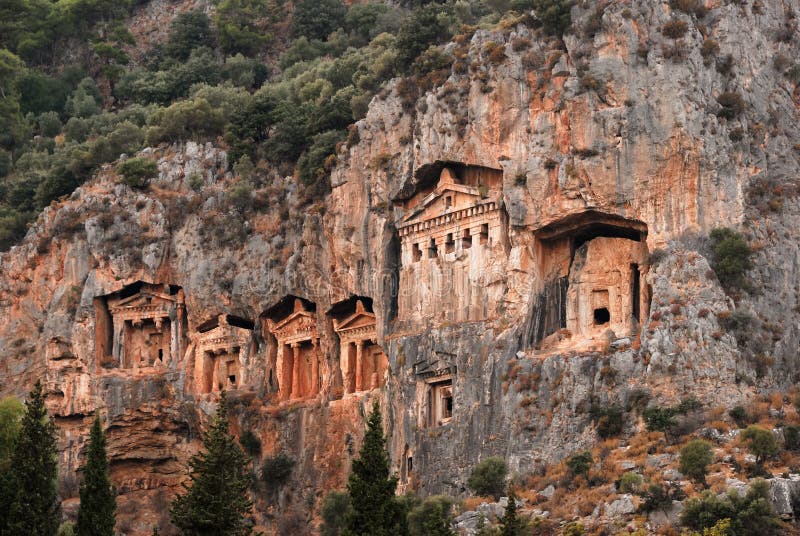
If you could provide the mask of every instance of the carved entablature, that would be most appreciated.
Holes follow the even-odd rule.
[[[252,322],[225,314],[222,314],[198,326],[198,350],[202,352],[209,352],[213,354],[230,353],[244,347],[251,337],[253,326]]]
[[[245,319],[221,313],[198,326],[197,345],[195,356],[195,383],[197,392],[201,394],[219,391],[223,389],[238,389],[241,383],[240,366],[242,356],[252,335],[253,322]]]
[[[268,328],[278,341],[280,343],[291,345],[298,342],[314,340],[318,338],[317,333],[316,316],[305,309],[302,300],[298,299],[295,302],[294,311],[287,317],[277,322],[268,319]]]
[[[366,311],[362,301],[356,301],[356,309],[353,314],[341,321],[336,319],[333,320],[334,328],[342,342],[370,340],[374,342],[376,338],[376,323],[375,314]]]

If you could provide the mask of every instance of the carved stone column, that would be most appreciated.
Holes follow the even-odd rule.
[[[302,366],[300,356],[300,350],[299,343],[291,343],[293,354],[292,386],[290,396],[294,398],[299,398],[303,395],[300,392],[300,381],[302,370]]]
[[[363,352],[364,342],[359,340],[356,344],[356,382],[355,391],[363,391]]]
[[[311,357],[311,395],[317,395],[319,391],[319,353],[318,342],[315,338],[312,342],[313,347]]]

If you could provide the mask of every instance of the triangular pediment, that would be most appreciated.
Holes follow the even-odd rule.
[[[365,327],[374,326],[376,322],[375,316],[373,313],[363,312],[358,312],[336,324],[336,331],[342,331]]]
[[[483,198],[478,188],[457,182],[454,175],[448,168],[443,168],[439,180],[434,190],[414,203],[409,207],[409,214],[403,218],[403,224],[415,221],[422,221],[444,215],[450,212],[467,208],[476,204]]]
[[[298,331],[307,330],[316,326],[316,320],[315,315],[307,311],[302,310],[294,312],[282,320],[273,324],[271,330],[274,331],[294,330]]]
[[[143,291],[128,297],[127,297],[112,305],[114,307],[134,307],[151,305],[155,305],[160,303],[171,304],[175,303],[177,301],[174,296],[148,291]]]

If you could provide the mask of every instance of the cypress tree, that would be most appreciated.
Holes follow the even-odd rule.
[[[109,470],[106,449],[106,439],[102,429],[99,417],[96,417],[92,426],[83,483],[80,488],[80,505],[78,513],[76,536],[113,536],[115,523],[115,492],[109,481]]]
[[[379,404],[376,400],[368,420],[368,426],[358,459],[353,460],[351,472],[348,478],[347,489],[351,499],[352,509],[348,516],[347,527],[343,534],[347,536],[387,536],[401,533],[403,511],[395,497],[397,482],[397,476],[390,476],[388,454],[385,447]]]
[[[252,507],[248,494],[249,483],[246,457],[229,431],[226,395],[223,391],[210,429],[203,436],[203,451],[189,460],[190,469],[189,482],[183,484],[186,493],[175,497],[170,510],[172,521],[184,535],[225,536],[251,535],[251,527],[246,515]]]
[[[500,530],[501,536],[521,536],[525,528],[525,522],[517,514],[517,500],[516,495],[513,489],[510,489],[508,495],[508,502],[504,512],[504,516],[501,521]]]
[[[47,414],[41,381],[37,381],[26,403],[26,410],[12,456],[10,475],[15,491],[9,512],[5,534],[32,536],[51,536],[56,533],[59,525],[60,509],[56,491],[57,464],[56,449],[56,427]]]

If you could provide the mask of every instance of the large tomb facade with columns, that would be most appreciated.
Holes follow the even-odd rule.
[[[195,387],[197,392],[201,394],[236,389],[241,385],[240,366],[243,352],[245,352],[252,335],[254,325],[252,321],[228,314],[220,314],[201,324],[197,329],[198,334],[195,358]]]
[[[335,304],[328,313],[333,317],[333,325],[340,342],[340,365],[343,391],[345,395],[356,392],[365,391],[381,387],[384,383],[387,366],[387,359],[383,350],[377,343],[375,314],[371,311],[371,301],[367,298],[354,298]]]
[[[138,281],[110,294],[95,299],[95,355],[97,363],[104,368],[116,368],[137,370],[170,367],[182,358],[186,348],[186,315],[184,294],[180,287],[174,285],[149,283]]]
[[[413,325],[424,325],[427,320],[440,321],[476,321],[488,318],[502,299],[503,285],[495,284],[500,278],[494,276],[493,271],[507,255],[501,193],[502,171],[482,167],[454,164],[442,167],[434,187],[422,190],[403,203],[405,215],[398,225],[401,248],[401,265],[398,304],[398,317],[401,322]]]
[[[292,297],[290,301],[292,305],[291,311],[275,320],[271,315],[280,314],[280,308],[273,307],[266,314],[268,331],[274,337],[276,344],[276,364],[275,368],[277,384],[280,400],[304,399],[314,397],[320,392],[321,378],[321,357],[316,314],[312,303],[302,299]]]

